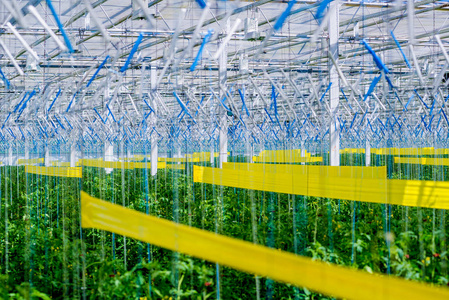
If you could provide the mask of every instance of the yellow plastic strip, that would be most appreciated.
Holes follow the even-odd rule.
[[[149,162],[146,163],[142,162],[134,162],[133,164],[133,168],[138,169],[144,169],[145,167],[150,168],[151,168],[151,163]],[[166,163],[164,162],[157,162],[157,168],[160,169],[165,169],[166,167]]]
[[[445,148],[442,148],[436,149],[433,147],[426,147],[424,148],[372,148],[371,151],[372,153],[377,154],[386,155],[384,154],[391,155],[445,155],[449,154],[449,149]]]
[[[290,149],[288,150],[264,150],[257,156],[253,156],[253,162],[266,162],[289,163],[312,162],[321,162],[323,158],[319,157],[310,158],[310,153],[305,152],[304,158],[301,154],[301,149]]]
[[[341,154],[346,153],[359,153],[357,154],[365,153],[365,148],[343,148],[345,149],[340,149],[340,152]]]
[[[322,162],[324,158],[320,157],[294,157],[290,158],[286,157],[263,157],[253,156],[253,162],[269,163],[309,163]]]
[[[210,152],[193,152],[195,153],[185,155],[185,158],[168,158],[160,157],[159,156],[158,161],[165,162],[200,162],[209,161],[210,159]],[[135,155],[131,157],[123,157],[119,158],[120,160],[129,161],[141,161],[145,159],[145,157],[150,158],[149,154],[148,156],[140,155]],[[218,157],[220,153],[214,153],[214,157]],[[230,152],[228,152],[229,156]]]
[[[201,162],[202,161],[205,161],[210,160],[210,152],[195,152],[190,156],[194,158],[199,158]],[[214,153],[214,157],[219,157],[219,153],[215,152]],[[230,155],[230,152],[228,152],[228,155]],[[190,157],[188,154],[187,157]]]
[[[185,168],[185,164],[167,164],[166,167],[167,169],[180,170],[184,170]]]
[[[94,228],[109,231],[161,247],[203,259],[246,272],[299,286],[308,288],[314,291],[340,298],[369,300],[378,299],[399,299],[418,300],[449,299],[449,289],[436,287],[425,284],[408,281],[392,276],[373,275],[363,271],[317,261],[290,253],[258,245],[191,227],[141,213],[127,208],[94,198],[81,191],[81,222],[83,228]]]
[[[436,149],[433,147],[426,147],[424,148],[371,148],[371,153],[375,154],[384,155],[449,155],[449,149],[443,148]],[[340,150],[340,153],[365,153],[365,148],[346,148]]]
[[[95,167],[100,167],[103,161],[103,159],[101,158],[97,159],[81,159],[75,164],[78,166]]]
[[[223,163],[223,169],[229,169],[262,172],[282,173],[299,174],[307,174],[315,176],[334,176],[360,178],[385,179],[387,174],[385,166],[381,167],[344,166],[339,167],[329,166],[311,166],[301,165],[279,164],[265,164],[237,163],[229,162],[227,163]]]
[[[25,168],[25,172],[27,173],[43,175],[48,176],[65,177],[78,178],[82,178],[82,169],[79,167],[50,167],[32,166],[26,165]]]
[[[158,158],[158,161],[165,162],[200,162],[200,159],[198,158],[160,158],[162,157]]]
[[[422,158],[402,157],[395,157],[393,162],[400,164],[415,164],[426,165],[449,166],[449,158]]]
[[[102,159],[81,159],[77,164],[77,165],[87,167],[109,168],[122,169],[126,169],[145,168],[145,167],[149,168],[151,167],[151,163],[149,162],[145,163],[139,162],[132,162],[110,161],[105,161]],[[164,169],[166,164],[165,162],[158,162],[158,169]]]
[[[59,167],[70,167],[70,162],[63,162],[53,161],[51,162],[52,166]]]
[[[445,182],[410,180],[391,180],[380,178],[367,178],[363,176],[353,177],[331,176],[323,176],[312,172],[304,173],[289,173],[254,171],[230,169],[219,169],[206,167],[194,166],[194,182],[198,182],[232,187],[281,193],[312,196],[364,202],[392,204],[397,205],[443,209],[449,209],[449,182]]]
[[[33,159],[18,159],[18,163],[19,165],[26,164],[33,164],[44,163],[44,158],[37,158]]]

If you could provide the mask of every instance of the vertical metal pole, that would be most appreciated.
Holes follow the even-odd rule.
[[[253,146],[250,141],[249,137],[249,133],[246,139],[246,151],[249,163],[253,163]]]
[[[215,159],[215,139],[212,137],[210,140],[210,146],[209,144],[210,150],[210,161],[211,167],[214,167]],[[214,122],[214,105],[211,104],[210,107],[210,124],[213,124]]]
[[[48,141],[46,141],[45,148],[44,163],[45,167],[50,167],[51,165],[50,152],[50,148],[48,144]]]
[[[212,168],[214,164],[214,142],[215,141],[211,140],[210,151],[210,161]]]
[[[76,165],[77,156],[76,141],[72,141],[70,152],[70,167],[75,167]]]
[[[329,79],[332,84],[329,92],[330,98],[330,107],[332,115],[330,122],[330,127],[329,131],[330,135],[330,166],[340,166],[340,139],[338,130],[339,126],[337,115],[339,100],[339,94],[340,86],[338,73],[336,68],[333,63],[329,63]],[[330,5],[329,32],[329,49],[335,60],[338,62],[338,58],[339,52],[338,48],[339,30],[339,5],[338,1],[332,1]]]
[[[222,115],[218,118],[220,118],[219,145],[219,168],[222,168],[222,164],[227,161],[228,132],[226,112],[222,108]],[[219,58],[219,84],[222,84],[226,89],[227,75],[227,46],[225,46]],[[223,91],[220,88],[220,100],[225,96]],[[220,45],[217,46],[220,47]]]
[[[104,143],[104,161],[113,161],[113,147],[112,143],[108,140],[106,139]],[[111,168],[105,168],[106,173],[108,174],[112,172],[114,170]]]
[[[414,0],[408,0],[407,3],[407,17],[408,25],[409,41],[409,45],[413,45],[415,44],[414,25],[414,18],[415,14],[414,9]]]
[[[371,152],[370,143],[368,139],[366,139],[365,154],[365,164],[366,166],[370,166],[371,164]]]
[[[304,141],[301,141],[300,157],[303,158],[307,157],[306,156],[306,151],[305,151],[306,149],[305,148]],[[301,165],[305,165],[305,162],[302,162]]]
[[[29,140],[27,139],[25,139],[24,155],[25,160],[26,159],[29,159]]]
[[[157,133],[153,131],[151,138],[151,152],[150,156],[151,168],[151,176],[155,176],[157,172],[158,154],[158,153]]]
[[[157,134],[154,130],[151,136],[151,152],[150,156],[151,168],[151,176],[155,176],[157,172],[158,152],[158,147]],[[154,66],[150,66],[150,73],[151,89],[152,91],[156,89],[157,76],[156,71],[156,67]],[[157,126],[157,112],[158,110],[156,101],[153,101],[153,107],[154,111],[151,117],[151,123],[154,128],[158,127]]]
[[[8,155],[7,164],[10,166],[14,165],[13,164],[13,151],[12,142],[9,146],[8,151]]]
[[[105,140],[104,147],[105,147],[104,150],[105,151],[104,158],[105,161],[113,161],[113,147],[112,143],[108,140]]]

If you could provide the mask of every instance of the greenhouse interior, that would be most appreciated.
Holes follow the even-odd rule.
[[[0,0],[0,299],[366,299],[449,299],[448,252],[449,210],[449,63],[449,1],[442,0]]]

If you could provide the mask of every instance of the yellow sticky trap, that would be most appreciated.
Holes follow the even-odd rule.
[[[371,153],[381,155],[408,155],[412,156],[421,155],[445,155],[449,154],[449,149],[445,148],[436,149],[433,147],[427,147],[423,148],[373,148],[371,149]]]
[[[51,162],[52,166],[57,167],[70,167],[70,162],[63,162],[53,161]]]
[[[149,162],[146,163],[142,162],[134,162],[133,164],[133,168],[138,169],[151,168],[151,163]],[[164,162],[157,162],[157,169],[165,169],[166,167],[166,163]]]
[[[94,228],[112,232],[161,247],[203,259],[246,272],[288,283],[339,298],[370,300],[379,299],[397,299],[418,300],[449,299],[449,289],[433,287],[427,284],[418,283],[391,276],[374,275],[367,272],[317,261],[290,253],[254,244],[151,216],[104,201],[92,197],[81,191],[81,223],[83,228]]]
[[[20,165],[24,164],[25,165],[37,164],[44,163],[44,158],[36,158],[34,159],[18,159],[18,164]]]
[[[231,169],[219,169],[206,167],[194,166],[194,182],[199,182],[224,186],[281,193],[338,199],[356,201],[431,208],[444,209],[449,209],[449,182],[409,180],[398,180],[370,177],[368,173],[364,173],[349,177],[336,176],[331,174],[326,176],[303,169],[303,172],[288,173]],[[341,167],[327,167],[331,168],[343,168]]]
[[[322,162],[322,157],[311,157],[310,153],[305,152],[305,157],[301,156],[301,149],[292,149],[288,150],[262,150],[259,156],[253,156],[253,162],[280,163],[300,163],[304,162],[309,163],[318,162]]]
[[[254,162],[267,163],[311,163],[322,162],[324,158],[320,157],[294,157],[290,158],[272,157],[260,157],[254,156],[253,159]]]
[[[97,159],[80,159],[76,164],[77,166],[92,167],[100,167],[103,161],[103,159],[101,158]]]
[[[120,169],[136,169],[151,168],[151,163],[149,162],[138,162],[110,161],[105,161],[102,159],[83,159],[79,161],[79,165],[87,167],[107,168]],[[158,162],[158,169],[163,169],[167,166],[165,162]]]
[[[200,162],[200,160],[197,156],[197,158],[161,158],[157,159],[160,161],[167,162],[173,162],[171,163],[180,162]]]
[[[428,165],[445,166],[449,166],[449,158],[432,158],[428,157],[424,158],[401,157],[395,157],[393,162],[400,164],[413,164]]]
[[[79,167],[48,167],[32,166],[26,165],[25,168],[25,172],[28,173],[48,176],[63,177],[78,178],[82,178],[82,169]]]
[[[183,164],[167,164],[166,167],[168,169],[179,170],[183,170],[185,169],[185,165]]]
[[[332,166],[311,166],[301,165],[279,164],[263,164],[237,163],[229,162],[227,163],[223,163],[223,169],[245,170],[249,171],[278,173],[297,174],[305,174],[313,176],[334,176],[358,178],[359,177],[369,179],[386,179],[387,174],[385,166],[381,167],[345,166],[338,167]]]

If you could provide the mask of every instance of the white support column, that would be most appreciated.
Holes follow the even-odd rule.
[[[227,148],[228,144],[227,127],[227,123],[226,116],[223,116],[220,123],[221,126],[219,136],[219,167],[222,168],[223,164],[227,162]]]
[[[153,132],[152,136],[151,137],[151,154],[150,158],[151,168],[151,176],[155,176],[157,172],[158,156],[158,148],[157,133]]]
[[[105,140],[104,145],[104,161],[112,161],[114,160],[113,153],[113,147],[112,143],[108,140]],[[111,168],[105,168],[106,173],[108,174],[112,172],[114,170]]]
[[[221,109],[222,114],[220,117],[219,143],[219,168],[222,168],[224,162],[227,162],[227,154],[228,136],[227,115],[226,117],[227,112]],[[222,84],[227,89],[226,81],[227,83],[227,46],[225,45],[218,59],[219,65],[219,85]],[[223,91],[218,87],[220,91],[220,100],[225,96]],[[220,47],[220,43],[216,46]]]
[[[48,142],[45,147],[44,163],[45,167],[50,167],[51,165],[50,150],[50,146],[49,148]]]
[[[156,89],[157,85],[157,69],[155,65],[151,65],[150,68],[150,86],[152,91],[154,91]]]
[[[305,148],[303,140],[301,143],[300,154],[301,158],[305,158],[306,157],[306,153]],[[305,165],[305,162],[302,162],[301,165]]]
[[[329,134],[330,136],[330,160],[329,164],[332,166],[340,166],[340,152],[339,123],[337,117],[340,87],[338,72],[335,66],[329,61],[329,79],[332,84],[329,92],[330,98],[330,107],[332,115],[330,122]],[[329,50],[338,64],[339,49],[338,51],[339,26],[339,5],[338,1],[331,2],[329,11],[331,14],[329,20]]]
[[[151,176],[155,176],[157,174],[158,154],[158,142],[157,133],[154,131],[151,136],[151,152],[150,156],[151,168]],[[156,66],[152,65],[150,71],[151,91],[155,90],[157,85],[157,79]],[[156,101],[153,101],[153,107],[154,111],[151,117],[151,123],[154,128],[157,128],[157,114],[158,110]]]
[[[212,168],[214,164],[214,146],[212,141],[210,148],[210,161]]]
[[[30,153],[29,147],[29,143],[28,139],[25,140],[24,149],[24,159],[29,159],[29,151]]]
[[[415,43],[414,25],[414,21],[415,13],[414,0],[407,0],[407,13],[408,25],[409,41],[409,45],[414,45]]]
[[[210,140],[210,161],[211,167],[214,167],[215,159],[215,153],[214,155],[215,147],[215,140],[216,139],[212,138]],[[210,121],[212,125],[214,121],[214,106],[212,105],[210,105]]]
[[[13,164],[13,147],[11,143],[8,148],[8,153],[7,164],[10,166],[14,165]]]
[[[175,146],[178,147],[177,150],[177,155],[175,155],[179,158],[182,158],[181,149],[181,147],[179,146]],[[180,162],[177,163],[178,165],[182,163]]]
[[[250,142],[249,136],[247,136],[246,141],[246,156],[248,157],[248,161],[249,163],[253,163],[253,146]]]
[[[72,141],[71,147],[70,150],[70,167],[74,167],[76,166],[77,156],[77,146],[75,141]]]
[[[371,152],[370,143],[368,139],[366,139],[365,153],[366,159],[365,164],[366,166],[370,166],[371,164]]]

